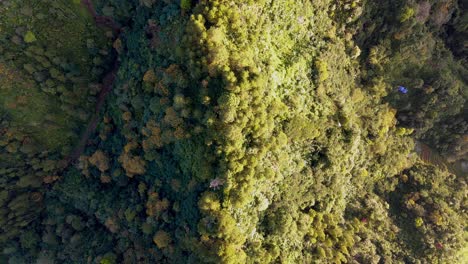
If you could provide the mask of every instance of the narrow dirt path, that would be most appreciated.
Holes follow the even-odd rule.
[[[77,159],[84,151],[90,136],[94,133],[101,118],[100,116],[100,112],[108,95],[111,91],[119,68],[119,63],[116,57],[112,70],[105,75],[102,81],[102,87],[98,96],[96,104],[91,118],[88,123],[86,129],[82,134],[78,143],[74,149],[63,161],[60,167],[64,169]],[[97,26],[104,27],[112,29],[115,34],[115,40],[120,35],[121,27],[110,17],[98,15],[93,5],[90,0],[82,0],[82,5],[86,8],[93,18]]]
[[[90,0],[82,0],[81,2],[82,4],[88,11],[95,21],[96,25],[99,26],[107,27],[113,30],[117,33],[119,33],[121,29],[121,28],[113,19],[113,18],[106,16],[101,16],[97,14],[93,5]]]
[[[77,159],[83,152],[86,146],[87,142],[89,138],[96,129],[100,119],[101,119],[100,115],[100,111],[104,104],[105,100],[112,89],[113,83],[115,79],[117,71],[119,66],[117,60],[114,64],[113,70],[111,72],[107,73],[103,80],[103,85],[98,97],[93,115],[88,124],[86,129],[81,136],[79,142],[77,146],[73,151],[67,158],[67,164]]]

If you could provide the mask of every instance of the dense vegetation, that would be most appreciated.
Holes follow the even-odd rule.
[[[103,0],[89,1],[96,11],[77,0],[0,0],[0,204],[0,263],[462,263],[468,260],[468,211],[466,163],[468,159],[466,23],[465,4],[455,1],[283,0]],[[112,86],[110,94],[101,92]]]

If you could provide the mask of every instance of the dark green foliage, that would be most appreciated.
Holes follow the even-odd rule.
[[[76,139],[83,124],[88,118],[86,110],[94,105],[88,96],[92,96],[93,92],[89,85],[99,77],[102,72],[101,64],[93,64],[92,60],[108,55],[104,45],[106,40],[102,36],[102,32],[96,31],[90,24],[91,20],[80,5],[61,1],[42,1],[39,5],[32,1],[7,1],[0,4],[0,11],[3,15],[0,19],[0,26],[3,36],[0,40],[3,50],[1,54],[0,71],[1,76],[0,83],[2,87],[0,94],[2,109],[11,121],[10,127],[16,127],[31,137],[40,145],[49,150],[61,150],[66,145],[72,145]],[[24,42],[15,43],[15,38],[24,38]],[[88,45],[93,43],[99,46]]]
[[[466,178],[457,176],[440,170],[435,166],[421,163],[417,163],[411,168],[403,172],[401,176],[401,181],[394,192],[390,193],[391,210],[395,216],[397,225],[401,228],[400,238],[407,246],[408,255],[415,259],[433,262],[443,260],[456,259],[458,249],[464,246],[465,241],[464,232],[467,207],[466,184]]]
[[[383,1],[368,1],[362,19],[352,26],[359,32],[355,37],[360,46],[366,47],[362,60],[366,62],[363,77],[368,82],[383,81],[388,101],[398,110],[397,118],[401,126],[415,129],[415,136],[422,139],[450,157],[455,152],[459,152],[459,143],[455,144],[465,133],[463,125],[466,120],[467,82],[466,55],[460,47],[457,48],[453,40],[467,34],[466,28],[462,26],[464,4],[453,1],[397,1],[389,6]],[[399,94],[396,88],[399,84],[409,88],[408,94]],[[447,130],[448,124],[454,124],[458,129]],[[461,155],[456,159],[467,160],[467,155]],[[396,17],[400,17],[400,23],[394,26]],[[453,53],[449,49],[458,51]]]
[[[45,192],[44,183],[51,183],[60,177],[55,173],[60,169],[62,158],[69,153],[76,141],[83,125],[88,118],[87,108],[93,107],[93,96],[96,92],[91,84],[98,81],[101,65],[93,64],[90,59],[108,55],[105,46],[106,40],[90,23],[92,21],[79,5],[63,1],[1,1],[0,6],[0,29],[1,33],[0,44],[0,159],[1,225],[0,246],[16,237],[20,242],[23,254],[27,257],[26,251],[33,255],[38,255],[39,244],[36,238],[41,234],[39,227],[41,213],[45,206],[44,200]],[[88,41],[98,43],[100,49],[93,50],[85,45]]]

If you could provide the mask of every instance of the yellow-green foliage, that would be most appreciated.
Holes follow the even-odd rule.
[[[180,4],[181,8],[185,10],[189,10],[191,7],[191,0],[180,0]]]
[[[400,15],[400,22],[404,22],[408,20],[414,16],[415,12],[414,8],[410,7],[405,7],[404,9],[403,7],[402,13]]]
[[[37,40],[33,32],[29,31],[27,31],[24,37],[24,41],[27,43],[31,43]]]
[[[219,195],[208,192],[200,196],[199,207],[204,216],[198,227],[204,229],[208,219],[220,220],[227,212],[238,224],[221,232],[203,234],[202,240],[213,246],[212,250],[222,263],[240,263],[228,249],[236,247],[236,254],[244,254],[251,259],[263,259],[267,262],[278,260],[293,262],[304,260],[303,252],[309,250],[325,254],[330,261],[345,262],[348,248],[353,244],[346,244],[341,251],[332,250],[338,242],[326,241],[322,244],[311,243],[308,247],[302,242],[306,235],[307,224],[321,232],[348,232],[351,237],[353,231],[342,231],[342,218],[347,200],[358,195],[357,189],[372,185],[376,181],[392,176],[411,163],[403,161],[410,150],[405,144],[393,144],[396,140],[394,112],[384,105],[378,105],[379,99],[372,101],[355,84],[356,63],[344,50],[353,44],[343,40],[326,13],[329,3],[325,1],[311,3],[307,1],[262,1],[256,2],[202,1],[195,8],[187,27],[186,46],[190,55],[188,59],[192,77],[202,81],[201,92],[212,100],[202,102],[215,109],[215,116],[210,108],[199,121],[204,122],[208,142],[216,150],[215,177],[226,180]],[[285,193],[299,190],[283,186],[294,185],[294,181],[304,182],[303,188],[312,188],[296,201],[304,207],[320,204],[320,210],[331,211],[335,220],[330,231],[304,222],[299,230],[298,224],[305,216],[298,205],[285,212],[278,212],[278,205],[294,199]],[[368,160],[383,155],[392,157],[383,164],[369,164]],[[319,188],[322,183],[320,179],[327,179],[331,193]],[[272,226],[266,231],[264,223],[270,221]],[[216,90],[209,89],[211,81],[216,84]],[[361,176],[363,168],[372,176]],[[375,141],[366,139],[369,135],[376,137]],[[325,48],[325,38],[331,39]],[[317,36],[310,42],[310,35]],[[231,240],[234,233],[238,240]],[[305,258],[314,259],[314,254]],[[355,187],[349,188],[352,181]],[[311,73],[316,73],[316,80]]]

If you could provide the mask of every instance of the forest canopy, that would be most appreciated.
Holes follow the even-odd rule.
[[[0,263],[92,263],[96,264],[139,263],[462,263],[468,261],[468,210],[467,35],[466,3],[454,0],[313,0],[41,0],[0,0]]]

